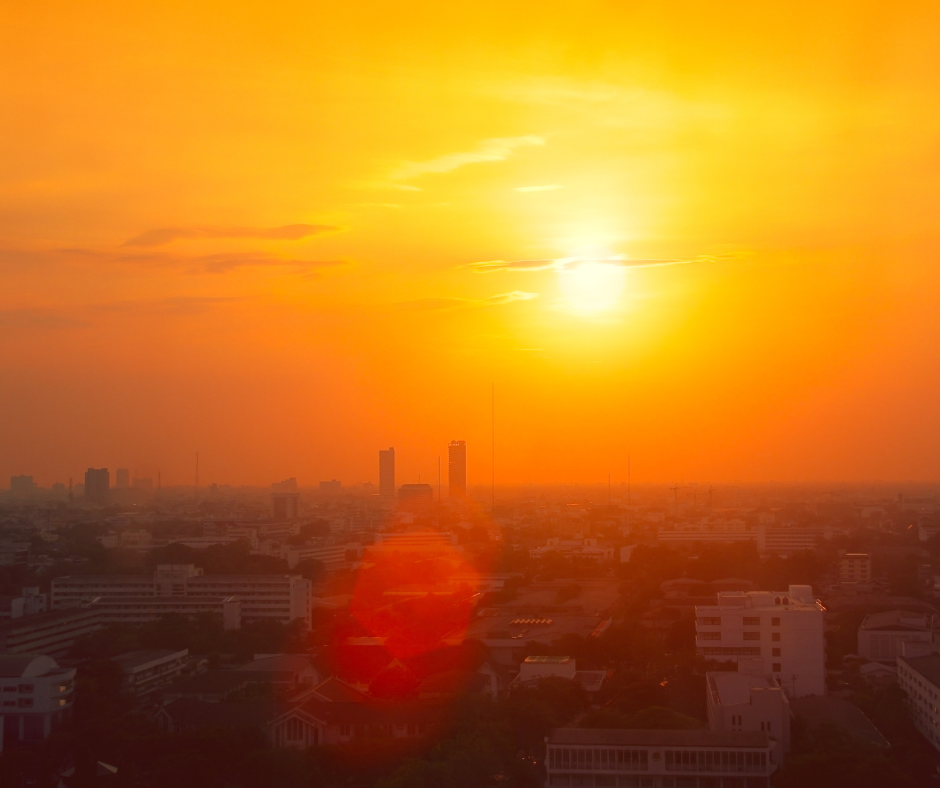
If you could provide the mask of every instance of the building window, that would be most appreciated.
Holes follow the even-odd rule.
[[[19,708],[32,708],[34,703],[33,698],[19,698]]]
[[[760,640],[760,632],[743,632],[743,640]]]
[[[772,651],[772,656],[777,657],[781,656],[781,649],[779,648],[773,648]]]
[[[714,641],[721,640],[721,632],[703,632],[702,635],[703,640]]]
[[[780,618],[778,617],[772,617],[771,620],[771,625],[774,626],[780,626]]]
[[[743,617],[743,626],[760,626],[760,617]]]
[[[710,626],[719,626],[721,623],[721,617],[701,617],[699,622],[703,625]]]
[[[33,685],[24,684],[19,686],[19,692],[25,694],[29,694],[33,693]]]
[[[781,672],[781,663],[773,663],[772,666],[772,671],[775,672]]]
[[[772,641],[776,641],[779,642],[781,638],[780,634],[779,632],[776,632],[772,633]]]

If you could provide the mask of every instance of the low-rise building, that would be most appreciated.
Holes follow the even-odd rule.
[[[65,655],[78,638],[98,630],[104,626],[100,620],[98,611],[86,609],[52,611],[15,619],[0,623],[0,653],[13,654],[44,654],[57,658]]]
[[[940,751],[940,655],[926,653],[926,645],[919,643],[906,643],[902,645],[902,652],[897,659],[897,678],[899,686],[906,694],[906,703],[912,719],[919,732],[929,741],[934,748]]]
[[[179,678],[186,664],[188,656],[188,649],[176,650],[145,650],[126,653],[114,658],[114,662],[118,664],[124,676],[124,689],[139,698],[147,696]]]
[[[918,642],[932,644],[934,625],[933,616],[929,614],[898,610],[870,614],[863,620],[858,632],[858,655],[867,660],[894,664],[901,651],[901,642]]]
[[[790,752],[790,704],[783,690],[769,677],[738,672],[720,671],[706,672],[706,692],[709,729],[716,731],[749,731],[766,732],[779,744],[783,753]]]
[[[242,602],[236,597],[188,596],[183,597],[159,596],[138,596],[134,597],[104,597],[92,600],[87,607],[99,613],[99,621],[103,624],[140,624],[156,621],[168,615],[180,616],[194,618],[204,615],[217,616],[222,622],[224,630],[232,630],[240,628],[242,619]]]
[[[729,786],[753,788],[768,788],[770,776],[778,766],[782,755],[778,745],[767,732],[691,730],[644,730],[559,728],[546,739],[545,767],[547,772],[546,787],[595,786],[634,788],[675,788],[689,786]]]
[[[548,538],[546,545],[529,550],[530,558],[540,559],[550,554],[558,554],[568,557],[590,560],[597,562],[610,561],[614,559],[614,548],[599,545],[597,538],[577,538],[567,539],[559,537]]]
[[[824,695],[826,690],[825,649],[823,607],[815,598],[809,585],[791,585],[786,592],[719,592],[717,604],[696,606],[696,647],[699,653],[708,659],[738,662],[743,658],[759,658],[763,660],[763,673],[772,676],[791,698],[807,695]]]
[[[554,677],[561,678],[577,682],[587,692],[592,695],[600,690],[607,675],[607,670],[577,670],[575,658],[568,656],[529,656],[519,665],[519,673],[511,683],[509,687],[532,686],[537,686],[542,679]]]
[[[847,553],[839,558],[839,578],[841,583],[867,583],[871,581],[872,577],[872,564],[870,555],[866,553]]]
[[[52,657],[33,653],[29,654],[0,654],[0,714],[3,718],[2,725],[4,745],[26,742],[36,742],[46,738],[71,715],[75,668],[61,668]]]

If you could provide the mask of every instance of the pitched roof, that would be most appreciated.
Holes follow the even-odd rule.
[[[353,703],[366,701],[369,697],[335,677],[330,677],[315,687],[311,692],[325,701],[334,702],[348,702]]]

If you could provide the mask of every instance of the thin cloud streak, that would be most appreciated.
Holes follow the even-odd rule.
[[[405,181],[431,173],[445,173],[469,164],[507,160],[519,147],[545,145],[545,139],[539,136],[530,135],[510,138],[493,138],[482,141],[476,150],[452,153],[422,162],[406,161],[390,174],[389,178],[393,181]]]
[[[528,301],[539,297],[539,293],[534,293],[519,291],[513,291],[506,293],[498,294],[482,299],[469,299],[453,297],[440,297],[420,299],[394,304],[400,309],[412,311],[427,311],[498,306],[520,301]]]
[[[551,184],[547,185],[514,187],[515,191],[523,193],[549,191],[563,189],[564,186],[557,184]]]
[[[550,270],[558,271],[569,270],[585,263],[600,263],[628,268],[647,268],[715,262],[732,259],[738,255],[724,254],[720,255],[704,255],[689,259],[628,259],[624,257],[600,258],[580,258],[576,257],[566,258],[523,260],[510,261],[496,260],[475,262],[459,267],[468,269],[476,273],[487,273],[500,271],[521,272],[534,272]]]
[[[293,224],[284,226],[269,228],[207,226],[175,227],[154,229],[131,238],[124,242],[123,246],[131,246],[150,247],[164,245],[179,239],[254,239],[277,240],[299,240],[316,235],[343,230],[340,226],[323,224]]]

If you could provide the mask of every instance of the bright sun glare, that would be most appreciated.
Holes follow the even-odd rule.
[[[569,306],[577,312],[591,314],[609,310],[620,301],[625,284],[626,272],[622,266],[603,262],[585,262],[559,272],[561,290]]]

